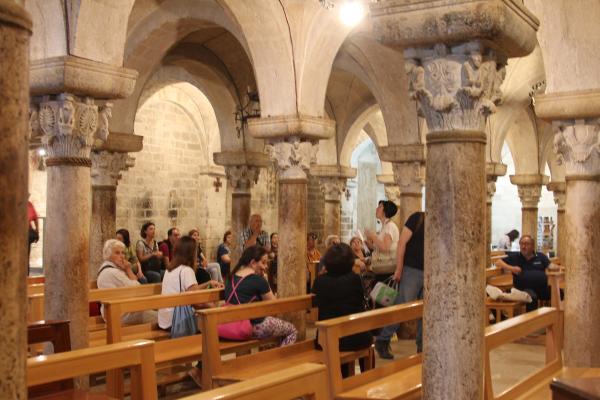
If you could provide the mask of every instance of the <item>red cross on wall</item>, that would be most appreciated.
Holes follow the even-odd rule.
[[[214,181],[213,185],[215,188],[215,192],[219,192],[219,190],[222,186],[222,182],[220,181],[220,177],[216,177],[215,181]]]

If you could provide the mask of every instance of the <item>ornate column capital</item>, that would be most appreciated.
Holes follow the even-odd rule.
[[[279,179],[307,179],[306,171],[310,168],[311,164],[316,162],[316,156],[318,149],[318,144],[308,141],[304,141],[296,137],[277,140],[267,145],[266,148],[268,154],[275,163],[278,171]]]
[[[226,176],[229,184],[235,193],[249,193],[253,185],[257,183],[260,171],[260,167],[248,165],[226,165],[225,170]]]
[[[341,202],[341,195],[346,191],[346,186],[347,178],[343,177],[323,176],[319,178],[320,187],[326,202]]]
[[[135,158],[128,155],[128,153],[123,153],[104,151],[93,151],[91,154],[91,177],[92,187],[112,187],[116,188],[121,177],[121,172],[125,171],[131,168],[135,165]]]
[[[487,195],[487,202],[491,203],[496,190],[496,181],[499,176],[503,176],[506,174],[507,166],[501,163],[488,162],[486,165],[486,173]]]
[[[392,165],[395,182],[400,191],[400,195],[421,195],[423,186],[425,185],[425,166],[424,162],[416,161],[411,162],[393,162]]]
[[[541,190],[542,186],[547,184],[549,179],[547,176],[538,174],[522,174],[520,175],[511,175],[510,180],[512,184],[517,185],[519,198],[521,199],[523,209],[532,208],[537,208],[541,194]]]
[[[548,190],[553,192],[554,200],[559,212],[565,210],[566,200],[566,182],[551,182],[546,185]]]
[[[62,93],[55,96],[44,96],[41,101],[33,103],[30,113],[30,124],[33,135],[41,134],[44,147],[48,155],[46,166],[69,164],[67,165],[91,166],[90,153],[96,140],[105,141],[108,136],[108,121],[111,116],[112,103],[107,103],[102,106],[97,106],[91,97],[80,98],[68,93]]]
[[[566,180],[579,179],[596,179],[600,178],[600,118],[590,118],[588,119],[564,120],[553,121],[553,128],[555,133],[554,142],[554,149],[558,157],[558,162],[565,165]]]
[[[444,44],[437,44],[430,48],[405,49],[406,60],[405,67],[409,82],[409,94],[412,99],[419,101],[420,107],[427,122],[430,134],[435,136],[436,132],[456,131],[454,130],[484,132],[486,118],[496,110],[496,105],[500,103],[501,95],[500,86],[505,78],[505,58],[479,41],[473,41],[450,47]]]

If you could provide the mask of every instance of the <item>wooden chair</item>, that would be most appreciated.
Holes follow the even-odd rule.
[[[549,383],[550,378],[559,373],[562,367],[562,361],[561,350],[558,344],[558,311],[553,308],[544,307],[534,311],[497,323],[486,328],[485,339],[485,387],[484,400],[506,400],[520,398],[529,399],[526,393],[533,387],[542,383]],[[530,375],[516,384],[497,395],[494,394],[490,358],[490,351],[504,344],[510,343],[542,328],[546,328],[546,363],[542,369]]]
[[[181,400],[210,400],[214,399],[227,400],[287,400],[300,398],[315,400],[325,400],[329,398],[327,375],[325,366],[312,363],[305,363],[293,367],[270,373],[248,380],[187,397]]]
[[[34,345],[48,342],[52,344],[54,353],[70,352],[71,348],[69,326],[69,321],[39,321],[28,325],[27,330],[29,350],[29,354],[38,355],[42,348]],[[28,396],[31,397],[39,396],[58,391],[72,389],[74,384],[71,379],[67,379],[38,386],[31,386],[28,390]]]
[[[316,326],[319,333],[319,341],[323,348],[330,384],[330,398],[335,399],[409,399],[420,398],[421,388],[421,355],[417,354],[387,363],[382,366],[345,379],[342,378],[339,345],[339,338],[392,324],[414,320],[422,317],[423,306],[422,301],[416,301],[317,322]]]
[[[153,342],[144,340],[127,342],[93,348],[81,349],[63,353],[35,357],[27,359],[27,382],[30,387],[47,383],[91,374],[99,372],[128,367],[131,373],[131,400],[153,400],[157,399],[156,381],[154,363]],[[85,393],[78,389],[71,389],[66,392],[61,392],[51,397],[44,397],[44,399],[75,398],[87,398]],[[106,397],[95,396],[94,398],[110,398],[114,397],[113,393],[108,392]]]

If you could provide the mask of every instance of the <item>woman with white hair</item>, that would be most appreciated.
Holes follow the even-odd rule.
[[[121,241],[114,239],[108,239],[103,246],[103,262],[97,274],[97,285],[99,289],[125,287],[135,286],[139,285],[138,279],[145,278],[140,268],[136,274],[133,273],[131,264],[125,260],[125,246]],[[143,318],[143,313],[132,313],[123,315],[122,322],[127,323],[140,323]],[[102,316],[104,311],[102,306],[101,310]]]

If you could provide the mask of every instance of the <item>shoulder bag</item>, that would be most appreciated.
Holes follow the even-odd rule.
[[[217,329],[219,337],[230,340],[241,341],[249,340],[253,334],[253,328],[249,319],[239,320],[217,325]],[[237,289],[241,283],[248,275],[244,276],[238,282],[236,286],[234,276],[233,273],[231,277],[232,291],[224,306],[233,306],[230,302],[234,295],[239,304],[241,304],[238,297],[237,292],[236,294]],[[251,303],[257,296],[253,296],[249,303]]]
[[[197,321],[194,309],[191,305],[182,305],[174,308],[173,312],[171,330],[171,338],[175,338],[194,335],[198,332]],[[181,282],[181,270],[179,276],[180,293],[183,293]]]

